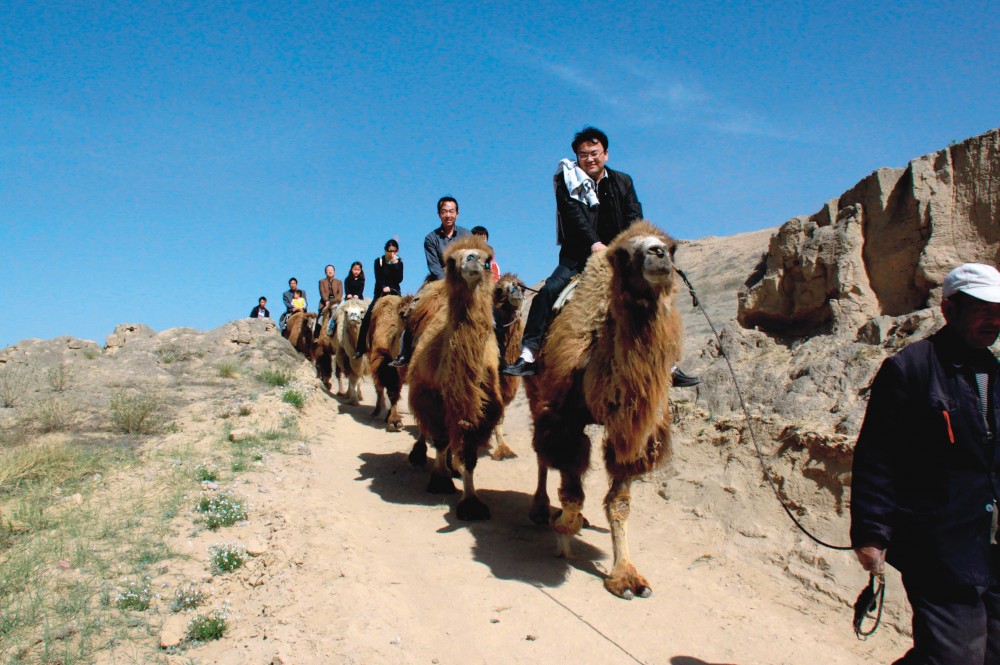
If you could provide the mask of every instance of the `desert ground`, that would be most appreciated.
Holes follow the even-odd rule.
[[[457,497],[427,494],[428,469],[410,466],[407,456],[417,433],[403,396],[404,432],[390,433],[372,412],[374,397],[370,380],[364,381],[362,405],[352,405],[322,389],[309,362],[296,355],[271,324],[242,319],[205,333],[183,328],[156,333],[142,326],[120,326],[104,347],[70,338],[25,341],[0,353],[6,369],[67,367],[74,379],[64,394],[76,404],[73,426],[31,439],[51,443],[101,435],[108,394],[119,389],[157,396],[170,427],[135,439],[137,465],[94,479],[69,502],[71,510],[107,504],[141,486],[152,495],[168,475],[209,460],[224,469],[217,483],[188,482],[167,527],[166,553],[146,567],[157,596],[146,611],[133,613],[128,630],[111,640],[97,628],[91,638],[97,663],[608,663],[760,665],[889,662],[907,650],[909,618],[899,580],[890,576],[882,628],[865,642],[851,632],[851,603],[867,580],[850,553],[823,549],[795,530],[772,493],[741,429],[743,416],[709,409],[702,390],[675,390],[674,456],[668,465],[635,486],[629,536],[634,561],[653,586],[652,598],[627,601],[607,593],[601,580],[610,567],[611,541],[601,503],[607,485],[597,444],[587,480],[586,527],[571,559],[555,557],[555,534],[526,517],[536,475],[527,402],[521,392],[507,412],[504,428],[517,459],[496,462],[483,456],[477,469],[477,486],[494,515],[489,522],[462,523],[453,516]],[[767,438],[764,451],[797,514],[823,538],[845,545],[848,522],[842,486],[829,482],[808,457]],[[700,253],[716,256],[733,271],[692,270],[718,324],[732,318],[734,303],[717,304],[716,293],[731,289],[732,272],[750,269],[771,232],[757,232],[740,240],[712,239],[682,247],[677,259],[694,265]],[[187,579],[211,589],[204,607],[227,606],[230,619],[221,640],[193,642],[186,634],[189,613],[171,611],[169,597]],[[198,496],[229,491],[247,500],[248,516],[232,526],[209,530],[194,507]],[[74,641],[78,623],[39,628],[40,636],[0,647],[6,663],[46,662],[41,646]],[[257,452],[248,468],[229,472],[230,434],[271,432],[288,431],[282,445]],[[253,554],[243,567],[228,573],[212,569],[206,551],[219,542],[240,542]],[[0,410],[8,445],[27,445],[10,437],[47,387],[35,383],[21,406]],[[263,385],[254,374],[276,366],[289,371],[303,402],[297,407],[281,399],[288,388]],[[696,351],[706,344],[707,325],[691,318],[687,366],[698,373],[710,368]],[[86,576],[85,567],[63,560],[40,563],[39,578]],[[599,444],[602,430],[594,426],[590,436]],[[557,478],[551,477],[549,491],[555,501]],[[223,377],[220,363],[236,369]],[[137,572],[123,564],[118,575]]]

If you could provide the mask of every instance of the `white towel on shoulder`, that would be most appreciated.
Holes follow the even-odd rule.
[[[572,160],[565,158],[559,162],[557,176],[561,172],[571,198],[590,206],[597,205],[599,201],[596,189],[596,183]]]

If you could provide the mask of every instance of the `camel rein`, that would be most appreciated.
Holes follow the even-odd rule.
[[[799,530],[819,545],[837,551],[849,551],[854,549],[849,545],[841,546],[828,543],[811,533],[794,515],[786,502],[781,496],[757,439],[745,399],[734,369],[717,330],[699,299],[692,284],[684,272],[675,266],[675,270],[687,286],[693,305],[701,311],[714,335],[719,347],[720,353],[728,366],[758,460],[775,497],[786,514]],[[854,605],[854,630],[859,639],[864,640],[875,632],[881,621],[885,584],[883,574],[870,573],[869,583],[861,593]],[[866,631],[861,628],[866,618],[874,620],[872,627]]]

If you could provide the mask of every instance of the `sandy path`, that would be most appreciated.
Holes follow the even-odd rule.
[[[182,657],[205,663],[523,663],[772,664],[888,662],[905,650],[905,640],[888,628],[868,642],[858,642],[850,631],[848,610],[806,598],[802,587],[758,560],[734,561],[722,527],[656,495],[656,483],[640,483],[635,489],[630,534],[633,558],[655,588],[652,598],[623,601],[604,591],[601,575],[610,567],[610,538],[601,506],[605,480],[598,466],[588,477],[587,515],[593,526],[583,532],[573,561],[553,557],[554,535],[526,520],[535,469],[523,403],[508,414],[508,441],[521,457],[500,463],[484,457],[476,471],[477,488],[494,513],[490,522],[469,524],[456,521],[451,511],[458,495],[442,498],[424,493],[428,472],[408,466],[406,455],[414,439],[412,425],[404,433],[386,434],[380,422],[369,418],[372,389],[366,382],[365,406],[351,408],[320,392],[309,401],[300,425],[312,455],[276,458],[266,472],[249,477],[247,491],[254,491],[255,516],[235,537],[267,539],[271,547],[243,576],[220,585],[239,617],[225,640],[189,649]],[[550,479],[550,495],[555,497],[555,478]]]

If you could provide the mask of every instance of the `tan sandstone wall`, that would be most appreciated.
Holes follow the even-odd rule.
[[[962,262],[973,261],[995,264],[1000,260],[1000,129],[996,129],[912,161],[904,168],[880,168],[813,215],[796,217],[785,223],[772,238],[766,256],[739,295],[738,320],[742,326],[774,333],[796,335],[820,332],[855,334],[868,322],[882,315],[896,317],[939,303],[941,282],[949,270]]]

